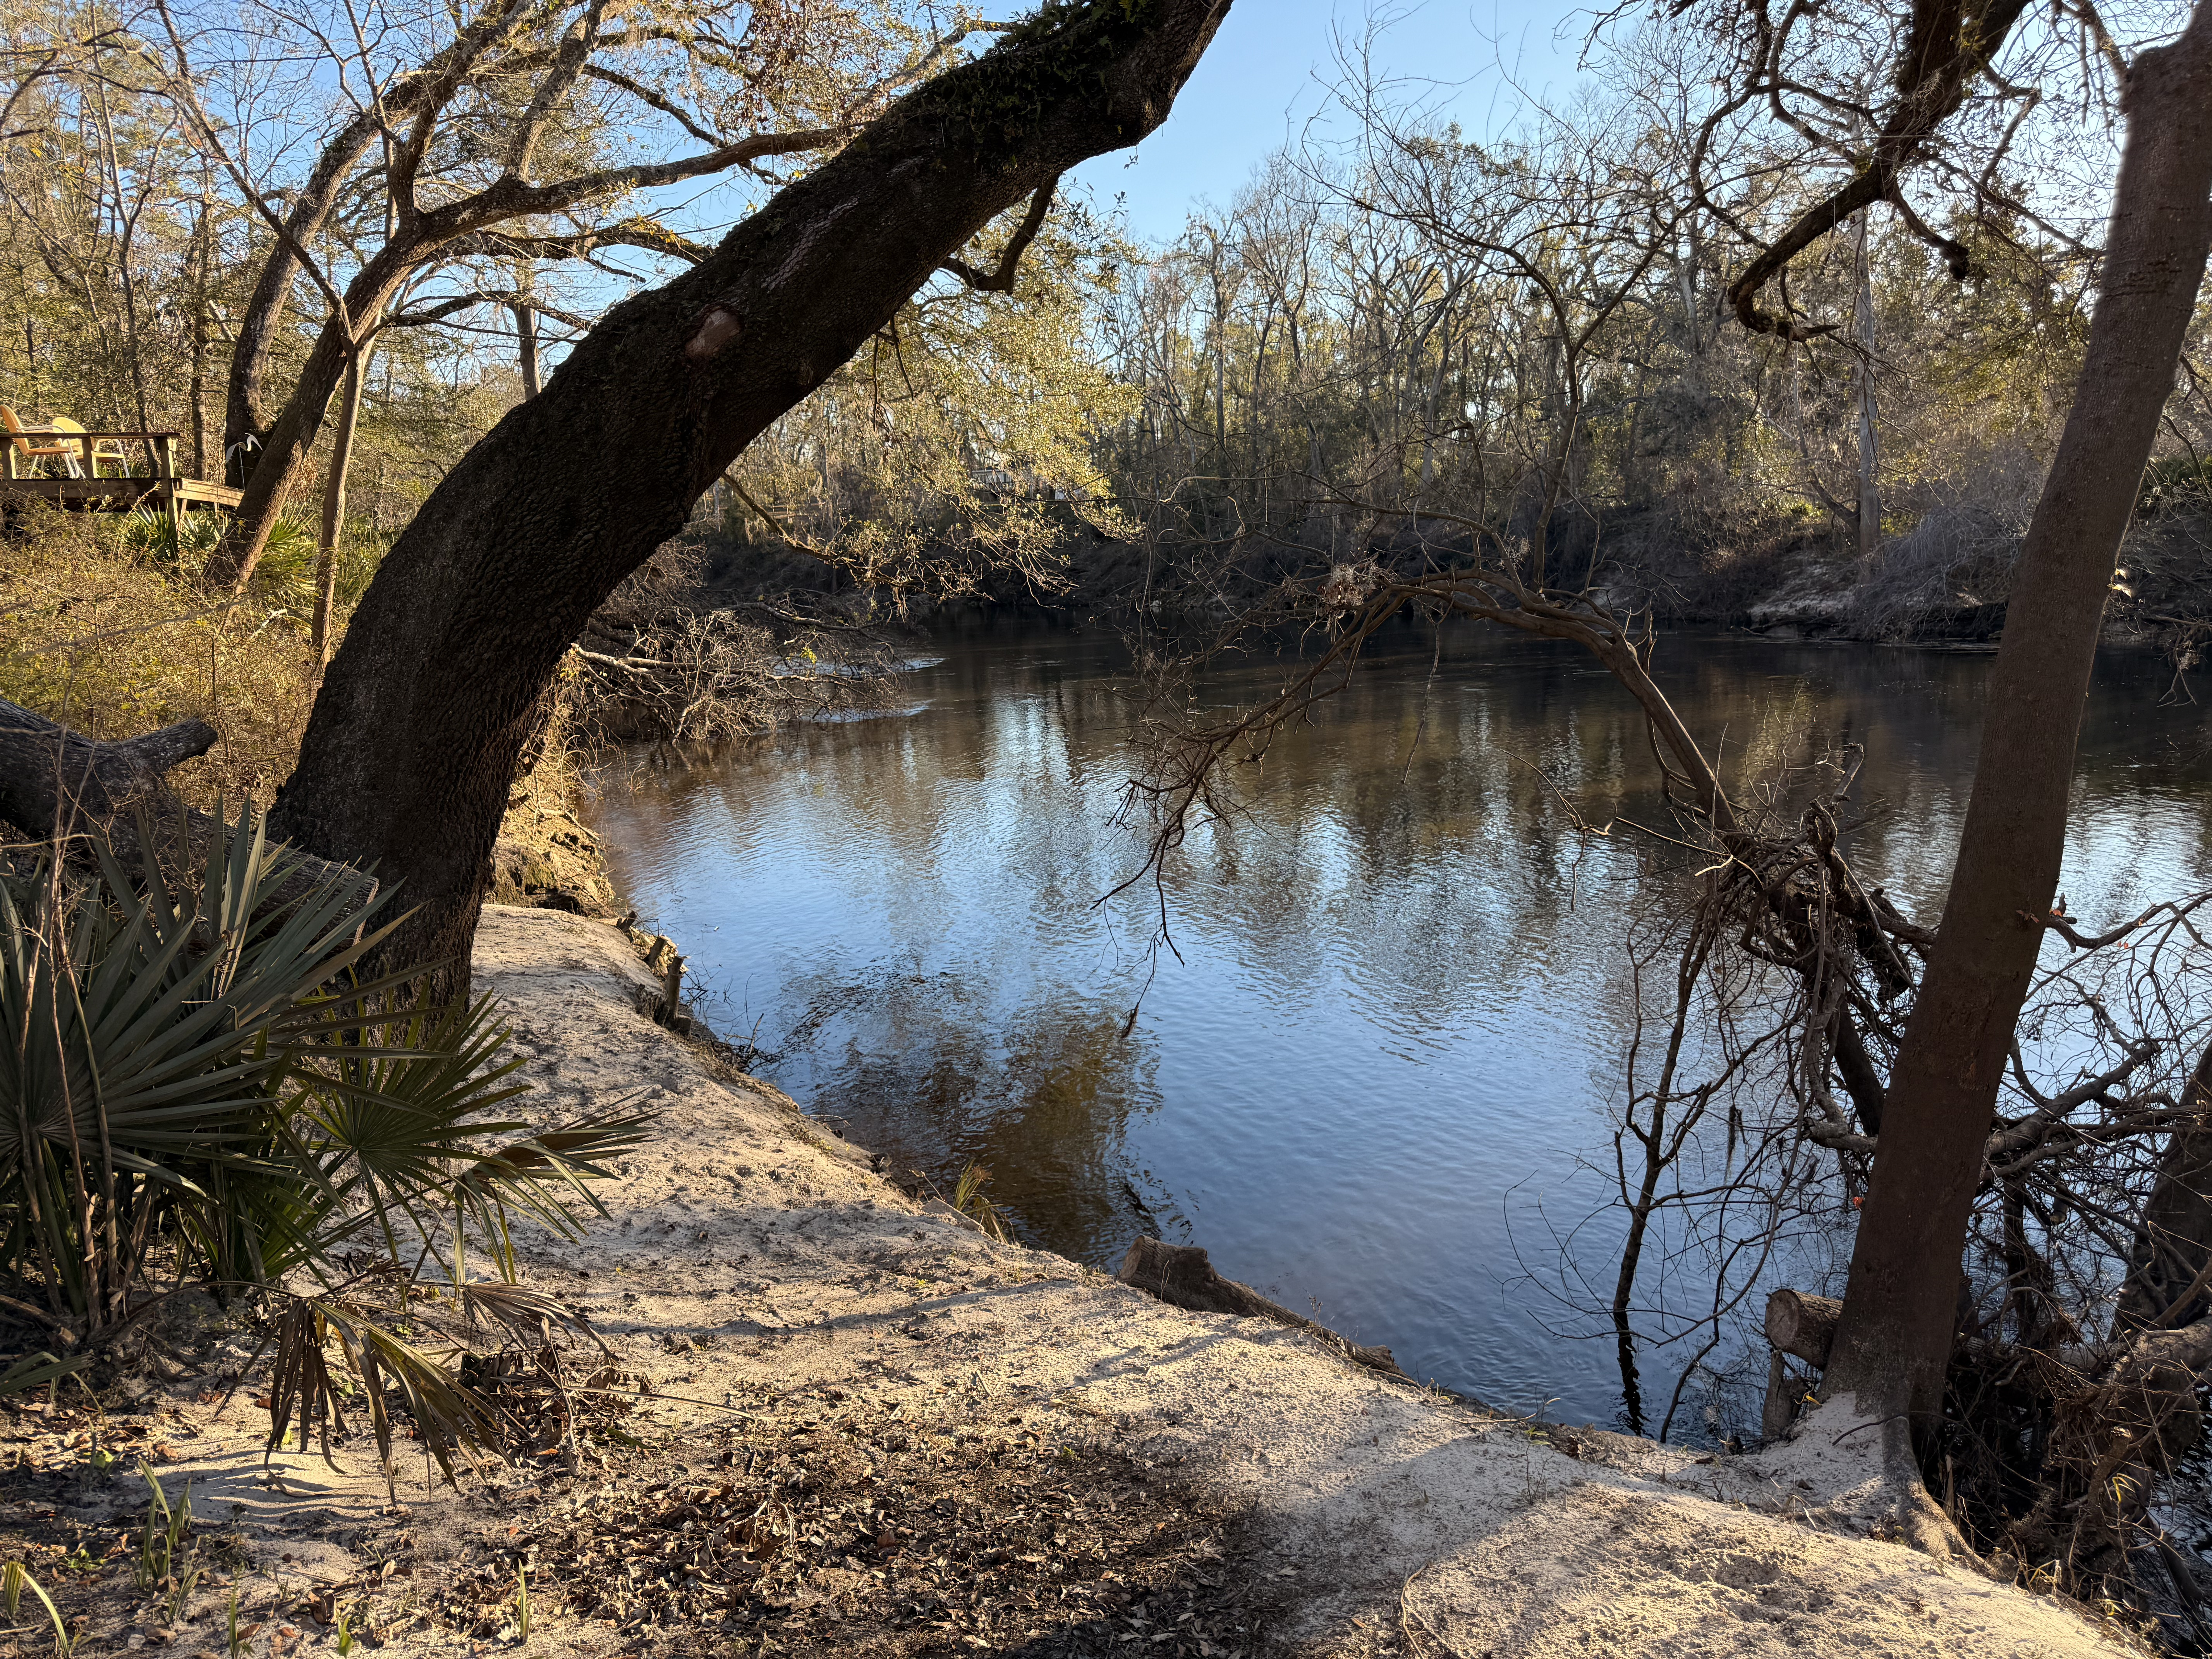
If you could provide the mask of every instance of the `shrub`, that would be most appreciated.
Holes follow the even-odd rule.
[[[1911,532],[1886,544],[1878,564],[1853,595],[1856,631],[1867,638],[1907,640],[1944,635],[1958,629],[1962,615],[2002,605],[2008,600],[2021,538],[2021,528],[1986,508],[1968,503],[1938,507],[1926,514]]]
[[[2143,518],[2176,513],[2202,514],[2212,512],[2212,457],[2176,456],[2155,460],[2147,469],[2139,491],[2137,512]]]
[[[294,763],[317,684],[318,670],[304,630],[286,606],[272,606],[258,592],[241,598],[203,588],[190,562],[169,556],[177,532],[157,515],[67,514],[50,510],[24,514],[0,544],[0,695],[100,740],[131,737],[192,715],[206,719],[222,738],[212,752],[177,769],[170,779],[184,799],[207,810],[222,799],[267,803]],[[186,539],[204,533],[187,514]]]
[[[362,983],[354,968],[391,930],[368,927],[375,889],[361,874],[271,847],[252,812],[212,837],[204,866],[179,879],[149,858],[132,874],[101,844],[93,878],[47,864],[31,875],[0,874],[0,1017],[14,1036],[0,1047],[0,1273],[8,1315],[30,1320],[64,1363],[81,1359],[182,1285],[269,1301],[277,1331],[273,1447],[296,1415],[301,1439],[338,1419],[324,1352],[331,1339],[365,1385],[368,1414],[390,1465],[386,1386],[398,1387],[434,1453],[483,1437],[492,1415],[459,1377],[482,1316],[529,1324],[567,1316],[550,1298],[517,1285],[510,1232],[521,1217],[573,1236],[600,1158],[633,1146],[647,1118],[605,1112],[552,1133],[533,1133],[504,1114],[523,1091],[489,1000],[394,1015],[385,1003],[407,975]],[[394,1320],[441,1334],[441,1352],[399,1338]],[[471,1255],[494,1271],[489,1280],[471,1275]]]

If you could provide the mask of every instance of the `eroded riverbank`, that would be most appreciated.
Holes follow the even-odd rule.
[[[155,1361],[106,1431],[146,1445],[227,1540],[221,1576],[163,1626],[112,1583],[87,1651],[216,1650],[230,1590],[278,1650],[335,1645],[337,1613],[395,1653],[514,1647],[517,1572],[533,1584],[531,1652],[582,1656],[642,1653],[1322,1655],[2083,1655],[2123,1652],[2069,1609],[1878,1540],[1850,1535],[1749,1468],[1602,1431],[1549,1430],[1383,1378],[1278,1325],[1174,1310],[1063,1257],[987,1239],[956,1217],[927,1213],[783,1097],[636,1012],[650,975],[613,926],[556,912],[491,908],[478,934],[476,981],[507,1005],[540,1123],[623,1102],[660,1113],[653,1136],[601,1189],[611,1215],[584,1241],[525,1240],[528,1280],[588,1312],[627,1394],[580,1455],[525,1456],[446,1493],[410,1473],[392,1506],[362,1435],[338,1450],[345,1473],[289,1453],[264,1477],[244,1342],[210,1330],[200,1361],[166,1383]],[[92,1476],[72,1438],[19,1416],[8,1522],[59,1558],[71,1539],[111,1540],[144,1509],[143,1486]]]

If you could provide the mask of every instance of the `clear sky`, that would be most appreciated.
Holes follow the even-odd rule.
[[[1224,207],[1261,159],[1329,110],[1329,91],[1375,23],[1376,63],[1383,72],[1407,82],[1407,93],[1443,100],[1470,131],[1486,131],[1510,94],[1504,83],[1508,75],[1528,92],[1562,91],[1575,80],[1575,62],[1588,27],[1588,12],[1560,0],[1426,0],[1423,4],[1374,5],[1361,0],[1238,0],[1163,127],[1135,149],[1098,158],[1077,172],[1103,208],[1122,197],[1133,233],[1146,240],[1165,240],[1180,233],[1188,208],[1203,198]]]
[[[1471,133],[1492,133],[1511,116],[1518,90],[1540,98],[1568,90],[1590,21],[1587,0],[1237,0],[1164,125],[1138,147],[1099,156],[1074,173],[1102,210],[1111,210],[1119,198],[1134,235],[1149,243],[1170,242],[1182,232],[1188,212],[1202,200],[1224,208],[1264,157],[1332,112],[1331,91],[1370,40],[1377,73],[1394,81],[1401,95],[1445,109]],[[643,194],[651,209],[691,235],[711,242],[761,204],[765,193],[754,179],[737,171]],[[574,271],[578,305],[586,309],[602,277]],[[624,250],[617,262],[640,272],[653,268],[646,257]],[[1014,0],[998,15],[1018,15],[1030,7]],[[546,345],[556,362],[562,348],[550,338]]]

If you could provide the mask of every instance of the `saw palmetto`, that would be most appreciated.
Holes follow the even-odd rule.
[[[0,883],[0,1316],[37,1327],[36,1346],[59,1358],[19,1374],[47,1381],[181,1285],[269,1302],[284,1413],[274,1414],[272,1447],[295,1418],[301,1436],[343,1425],[324,1356],[331,1345],[367,1387],[366,1411],[388,1466],[392,1432],[383,1395],[392,1384],[434,1449],[481,1443],[494,1424],[490,1407],[459,1381],[459,1364],[489,1308],[507,1323],[567,1319],[557,1303],[517,1285],[513,1229],[520,1221],[572,1235],[597,1206],[587,1188],[606,1158],[635,1143],[647,1118],[616,1109],[536,1132],[509,1114],[524,1090],[490,1000],[438,1010],[405,1006],[410,975],[363,975],[360,967],[394,927],[372,880],[272,846],[251,811],[216,837],[188,880],[148,858],[130,872],[102,846],[90,877],[55,864]]]

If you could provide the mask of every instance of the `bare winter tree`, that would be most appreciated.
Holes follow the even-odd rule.
[[[1588,347],[1600,307],[1647,303],[1639,288],[1684,240],[1681,222],[1662,209],[1636,234],[1616,219],[1574,220],[1571,192],[1530,180],[1531,224],[1494,237],[1480,228],[1514,181],[1437,206],[1424,196],[1457,138],[1395,137],[1364,198],[1445,246],[1466,246],[1531,290],[1549,363],[1520,386],[1557,387],[1549,442],[1514,455],[1479,448],[1491,475],[1452,538],[1406,534],[1416,511],[1370,487],[1341,491],[1336,503],[1401,531],[1388,558],[1343,557],[1327,575],[1286,583],[1252,615],[1322,627],[1328,643],[1265,705],[1197,726],[1170,717],[1136,799],[1156,816],[1156,855],[1172,853],[1191,814],[1222,807],[1220,763],[1263,751],[1272,732],[1345,682],[1366,640],[1407,606],[1571,642],[1596,656],[1643,706],[1678,803],[1679,825],[1646,827],[1713,849],[1722,865],[1696,902],[1709,914],[1676,944],[1680,1001],[1662,1049],[1694,1012],[1719,941],[1744,951],[1784,989],[1771,1030],[1795,1034],[1761,1065],[1790,1105],[1777,1130],[1800,1179],[1805,1145],[1825,1148],[1863,1200],[1839,1322],[1819,1350],[1836,1431],[1883,1478],[1893,1516],[1934,1549],[1957,1535],[1925,1495],[1914,1437],[1932,1446],[1960,1318],[1961,1267],[1978,1198],[2002,1205],[1989,1175],[2078,1153],[2072,1114],[2101,1114],[2111,1147],[2169,1146],[2165,1214],[2181,1215],[2200,1093],[2146,1081],[2147,1041],[2169,1058],[2189,1019],[2118,1034],[2107,1066],[2058,1085],[2018,1078],[2023,1109],[1997,1115],[2037,959],[2048,933],[2071,925],[2051,915],[2077,732],[2107,591],[2203,283],[2212,227],[2212,133],[2192,113],[2212,105],[2212,8],[2199,3],[2172,37],[2117,63],[2127,125],[2085,368],[2021,556],[1993,676],[1974,796],[1940,928],[1903,917],[1843,857],[1833,800],[1774,821],[1729,799],[1707,756],[1650,678],[1649,629],[1613,612],[1593,562],[1560,561],[1547,544],[1575,488],[1575,425],[1589,396],[1565,371]],[[1923,2],[1902,15],[1876,5],[1841,15],[1732,11],[1712,23],[1726,94],[1690,126],[1686,210],[1705,229],[1749,245],[1726,289],[1729,315],[1752,336],[1793,348],[1848,326],[1856,284],[1833,284],[1838,315],[1808,314],[1790,296],[1793,264],[1855,229],[1855,216],[1881,204],[1966,276],[1966,246],[1935,227],[1911,191],[1917,180],[1957,204],[2033,216],[1997,185],[2020,162],[2021,106],[2039,100],[2063,38],[2014,31],[2022,13]],[[2057,1514],[2013,1537],[2079,1540],[2084,1565],[2098,1558],[2095,1480],[2128,1462],[2141,1420],[2113,1407],[2072,1422],[2078,1452],[2033,1473]],[[2174,1389],[2195,1339],[2193,1266],[2182,1297],[2160,1303],[2161,1332],[2075,1354],[2083,1387]],[[1634,1110],[1641,1169],[1622,1171],[1630,1208],[1654,1200],[1703,1084],[1661,1066]],[[1747,109],[1778,112],[1804,147],[1711,190],[1723,136]],[[1792,199],[1778,234],[1756,235],[1741,208]],[[1583,293],[1550,278],[1550,258],[1564,258]],[[1519,498],[1547,510],[1517,522],[1500,503]],[[2102,24],[2085,11],[2075,21],[2101,52]],[[1432,501],[1417,517],[1449,526],[1452,509]],[[1637,1264],[1629,1260],[1617,1304],[1626,1314]],[[2132,1177],[2116,1188],[2147,1202],[2148,1182]],[[2173,1448],[2130,1463],[2155,1474]],[[1534,233],[1560,216],[1559,244]]]
[[[270,233],[258,281],[239,320],[225,419],[225,456],[246,492],[233,530],[208,569],[211,580],[242,586],[252,572],[339,390],[402,285],[423,267],[470,251],[571,254],[621,241],[665,252],[687,251],[647,214],[619,212],[639,192],[832,147],[957,47],[961,34],[918,41],[884,8],[750,5],[733,34],[722,9],[673,6],[620,16],[599,4],[495,4],[450,27],[441,14],[268,12],[264,32],[325,56],[338,73],[342,100],[304,177],[282,189],[250,144],[256,124],[226,117],[206,88],[257,74],[264,43],[238,40],[239,18],[213,14],[204,28],[160,0],[175,104]],[[304,278],[320,300],[323,316],[312,348],[280,403],[270,395],[275,358],[295,291]],[[613,133],[649,133],[677,154],[653,161],[619,161],[608,151]],[[228,101],[243,109],[250,95],[232,87]]]
[[[2088,354],[2063,442],[2030,527],[1990,686],[1981,755],[1948,899],[1884,1105],[1884,1126],[1826,1387],[1832,1396],[1850,1395],[1860,1417],[1891,1425],[1892,1457],[1911,1468],[1910,1445],[1893,1431],[1937,1414],[1956,1322],[1956,1288],[1928,1264],[1958,1261],[1999,1085],[2057,884],[2076,738],[2106,595],[2212,248],[2212,131],[2191,115],[2212,101],[2212,6],[2200,3],[2178,39],[2142,52],[2126,71],[2123,100],[2129,124]],[[1982,33],[1934,6],[1918,7],[1888,141],[1901,168],[1926,124],[1948,115],[1988,51]],[[1801,247],[1842,222],[1830,215],[1870,188],[1862,184],[1838,191],[1802,219]],[[1735,289],[1739,314],[1755,318],[1759,291],[1787,262],[1761,256]]]

